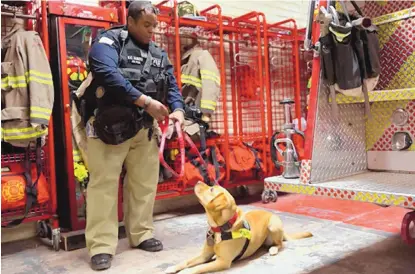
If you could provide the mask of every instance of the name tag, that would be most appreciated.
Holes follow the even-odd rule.
[[[132,56],[131,55],[127,56],[127,58],[128,62],[134,64],[138,64],[138,65],[142,64],[143,60],[143,58],[139,56]]]

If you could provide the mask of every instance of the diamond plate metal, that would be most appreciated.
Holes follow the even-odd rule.
[[[408,100],[415,99],[415,88],[408,89],[390,90],[380,91],[380,90],[369,92],[369,101],[372,102],[390,101],[401,100]],[[358,97],[346,96],[340,93],[336,93],[336,101],[338,104],[361,103],[365,102],[363,97]]]
[[[415,18],[413,17],[408,19],[384,24],[379,26],[379,39],[381,48],[380,53],[381,74],[376,89],[381,90],[402,89],[415,87],[415,80],[413,76],[415,72],[415,44],[414,40],[415,34]]]
[[[265,179],[264,190],[281,192],[294,193],[332,198],[339,199],[373,203],[383,205],[389,205],[415,209],[415,174],[410,174],[387,172],[364,172],[359,174],[346,177],[339,179],[316,184],[302,184],[298,179],[292,180],[286,179],[281,176],[270,177]]]
[[[415,2],[411,1],[381,1],[378,0],[374,1],[365,1],[365,5],[361,8],[365,16],[372,18],[384,15],[390,13],[398,12],[398,11],[409,8],[415,5]]]
[[[390,172],[366,172],[364,173],[332,181],[325,183],[319,184],[321,187],[328,186],[331,188],[345,189],[353,191],[360,191],[364,192],[366,191],[389,194],[398,195],[415,195],[415,174],[394,173]]]
[[[313,148],[311,178],[311,182],[314,183],[342,177],[352,175],[366,170],[367,166],[365,143],[365,131],[364,108],[363,104],[359,104],[339,105],[339,120],[333,117],[331,106],[327,100],[329,91],[325,85],[320,85],[319,98],[318,98],[316,126],[315,131]]]
[[[366,132],[366,142],[368,150],[377,151],[392,151],[392,138],[395,132],[400,131],[409,133],[415,139],[415,101],[392,101],[390,102],[377,102],[373,104],[371,108],[372,118],[367,121]],[[406,110],[410,116],[406,124],[402,126],[397,126],[391,123],[391,119],[393,112],[399,108],[407,109]],[[407,150],[415,151],[415,146],[413,145]]]

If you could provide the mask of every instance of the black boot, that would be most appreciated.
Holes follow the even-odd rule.
[[[153,238],[146,240],[136,247],[138,248],[146,251],[153,252],[157,252],[162,250],[163,248],[163,247],[162,243],[158,240],[154,238]]]
[[[91,259],[91,268],[94,270],[103,270],[107,269],[111,267],[112,255],[108,254],[95,254]]]

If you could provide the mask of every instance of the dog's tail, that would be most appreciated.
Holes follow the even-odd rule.
[[[286,234],[285,231],[283,236],[284,241],[288,241],[300,239],[312,237],[314,235],[310,232],[302,232],[290,234]]]

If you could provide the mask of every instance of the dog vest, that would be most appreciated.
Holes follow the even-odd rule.
[[[239,255],[232,260],[236,261],[242,257],[246,251],[249,245],[251,237],[251,232],[249,223],[245,219],[243,222],[243,226],[239,230],[235,231],[229,231],[238,218],[238,214],[237,213],[227,222],[223,225],[218,227],[210,227],[207,233],[207,244],[212,247],[215,243],[218,244],[223,241],[241,238],[245,238],[245,243]]]

